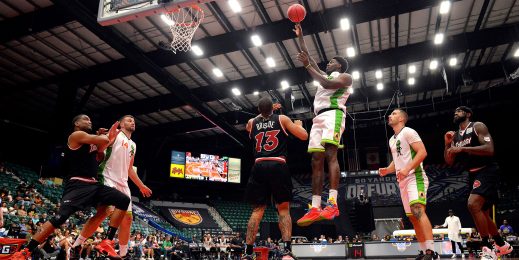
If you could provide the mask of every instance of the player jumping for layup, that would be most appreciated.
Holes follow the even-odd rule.
[[[310,133],[310,138],[308,152],[312,153],[312,208],[296,223],[301,226],[307,226],[322,219],[331,220],[340,214],[337,204],[338,187],[340,176],[340,171],[337,159],[337,151],[340,145],[340,141],[345,125],[345,115],[346,109],[345,104],[349,95],[348,88],[351,87],[352,79],[350,75],[345,73],[348,68],[348,62],[343,58],[338,56],[331,59],[328,64],[325,72],[320,69],[315,61],[308,55],[308,51],[303,36],[302,29],[300,24],[296,24],[294,31],[298,37],[302,51],[298,55],[298,60],[302,62],[304,66],[315,81],[319,83],[313,104],[315,115]],[[327,205],[324,209],[321,209],[321,197],[323,186],[324,163],[325,157],[328,164],[330,186],[329,197]]]

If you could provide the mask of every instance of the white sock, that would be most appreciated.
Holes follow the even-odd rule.
[[[428,249],[434,251],[435,251],[434,248],[434,240],[427,240],[425,241],[426,249]]]
[[[77,239],[75,241],[72,247],[74,248],[75,247],[81,245],[85,242],[87,238],[86,238],[81,235],[79,235]]]
[[[321,196],[319,195],[312,195],[312,207],[315,208],[319,208],[320,210],[321,206]]]
[[[425,254],[426,248],[426,243],[424,242],[419,242],[419,244],[420,250],[424,252]]]
[[[333,189],[330,189],[329,192],[329,200],[332,200],[332,198],[334,202],[337,203],[337,201],[338,191]]]
[[[119,254],[122,258],[123,257],[127,254],[128,245],[126,244],[127,245],[123,245],[119,244]]]

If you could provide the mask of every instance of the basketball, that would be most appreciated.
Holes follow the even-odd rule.
[[[295,23],[298,23],[305,19],[306,12],[305,7],[299,4],[294,4],[290,6],[287,11],[287,15],[290,20]]]

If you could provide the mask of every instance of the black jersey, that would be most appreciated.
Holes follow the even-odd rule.
[[[254,146],[253,150],[254,158],[271,157],[286,157],[287,151],[288,134],[287,133],[281,124],[279,115],[273,114],[267,118],[260,116],[256,117],[253,121],[251,130],[250,137],[254,142]]]
[[[96,145],[82,144],[80,148],[76,149],[72,149],[67,146],[64,153],[64,163],[63,167],[64,173],[67,179],[74,177],[97,178],[97,173],[98,163],[96,159],[97,149]]]
[[[475,147],[481,145],[478,138],[478,134],[474,127],[474,122],[469,122],[465,130],[459,130],[455,134],[453,139],[452,146],[459,147]],[[455,158],[455,163],[460,163],[468,169],[478,168],[492,164],[494,161],[493,157],[489,156],[485,156],[471,155],[467,153],[459,153]]]

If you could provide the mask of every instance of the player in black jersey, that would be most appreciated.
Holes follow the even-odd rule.
[[[494,159],[494,143],[487,127],[483,122],[472,122],[471,119],[473,112],[469,107],[461,106],[455,109],[454,118],[454,122],[460,126],[458,132],[450,131],[445,134],[445,144],[444,157],[447,164],[451,165],[455,163],[461,164],[469,173],[470,184],[472,188],[468,201],[468,208],[473,218],[479,233],[481,234],[484,258],[493,258],[497,256],[507,254],[512,251],[512,247],[506,242],[502,238],[499,234],[496,226],[490,217],[490,210],[497,201],[497,195],[499,172],[499,167]],[[491,250],[492,246],[489,242],[489,236],[496,242],[494,246],[495,252]]]
[[[111,138],[115,138],[116,131],[118,124],[114,124],[105,136],[106,129],[100,129],[97,136],[88,133],[92,131],[92,124],[88,115],[78,115],[73,119],[74,131],[68,138],[67,148],[64,157],[64,169],[66,176],[66,181],[61,202],[61,206],[56,216],[43,224],[41,231],[35,234],[24,251],[18,252],[13,256],[13,259],[27,259],[32,251],[50,235],[57,228],[64,224],[69,217],[76,212],[100,205],[112,205],[116,208],[110,220],[109,227],[107,231],[107,238],[100,243],[96,248],[102,252],[108,254],[110,257],[119,258],[113,247],[113,239],[120,223],[125,215],[131,199],[126,195],[115,189],[104,185],[97,181],[97,172],[98,164],[96,157],[98,151],[103,151],[108,145]]]
[[[301,140],[308,140],[308,134],[302,126],[302,122],[298,119],[293,122],[288,116],[273,114],[273,101],[269,98],[265,97],[259,100],[258,108],[260,115],[248,121],[246,128],[254,145],[253,150],[255,161],[247,186],[246,197],[247,201],[252,205],[253,209],[251,216],[248,223],[246,239],[246,251],[242,259],[252,259],[253,247],[254,241],[267,204],[272,197],[277,207],[279,219],[279,227],[281,231],[282,238],[286,245],[284,254],[287,260],[294,256],[291,253],[291,236],[292,222],[289,210],[289,203],[292,198],[292,183],[288,167],[286,164],[287,152],[288,132]]]

